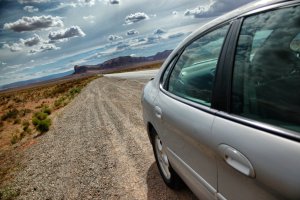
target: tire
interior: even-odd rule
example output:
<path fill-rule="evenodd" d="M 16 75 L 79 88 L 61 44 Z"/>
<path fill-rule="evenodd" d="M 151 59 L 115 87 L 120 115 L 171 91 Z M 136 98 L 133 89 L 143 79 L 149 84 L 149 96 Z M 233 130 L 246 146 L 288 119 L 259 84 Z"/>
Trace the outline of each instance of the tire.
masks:
<path fill-rule="evenodd" d="M 152 136 L 152 145 L 154 153 L 157 166 L 162 177 L 164 181 L 167 186 L 173 189 L 178 189 L 182 188 L 183 184 L 182 180 L 174 170 L 170 164 L 168 158 L 167 154 L 166 154 L 164 149 L 165 149 L 161 140 L 157 133 L 155 131 Z"/>

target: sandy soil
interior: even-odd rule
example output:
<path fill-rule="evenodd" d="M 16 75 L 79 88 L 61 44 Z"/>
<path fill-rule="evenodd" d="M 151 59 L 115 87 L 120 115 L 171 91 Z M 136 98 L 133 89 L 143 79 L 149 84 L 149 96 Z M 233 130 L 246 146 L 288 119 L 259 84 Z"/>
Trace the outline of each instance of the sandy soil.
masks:
<path fill-rule="evenodd" d="M 21 191 L 17 199 L 154 199 L 197 199 L 187 188 L 178 191 L 174 191 L 166 187 L 159 174 L 142 119 L 140 99 L 142 89 L 146 81 L 142 80 L 123 80 L 111 78 L 100 78 L 90 83 L 56 118 L 50 131 L 25 147 L 22 153 L 22 170 L 15 174 L 15 178 L 12 185 Z"/>

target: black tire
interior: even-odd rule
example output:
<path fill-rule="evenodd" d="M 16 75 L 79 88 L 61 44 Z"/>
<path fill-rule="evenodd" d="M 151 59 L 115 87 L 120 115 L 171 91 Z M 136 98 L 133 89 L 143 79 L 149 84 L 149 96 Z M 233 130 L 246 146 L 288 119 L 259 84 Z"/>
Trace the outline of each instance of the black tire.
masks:
<path fill-rule="evenodd" d="M 161 162 L 157 154 L 159 150 L 155 148 L 158 148 L 156 144 L 156 139 L 157 137 L 160 139 L 158 135 L 155 131 L 153 131 L 152 136 L 152 146 L 156 162 L 159 172 L 163 179 L 166 185 L 172 189 L 177 189 L 175 190 L 181 189 L 183 185 L 184 185 L 182 180 L 181 179 L 169 163 L 168 168 L 169 172 L 169 176 L 168 177 L 164 171 L 164 169 L 160 163 Z"/>

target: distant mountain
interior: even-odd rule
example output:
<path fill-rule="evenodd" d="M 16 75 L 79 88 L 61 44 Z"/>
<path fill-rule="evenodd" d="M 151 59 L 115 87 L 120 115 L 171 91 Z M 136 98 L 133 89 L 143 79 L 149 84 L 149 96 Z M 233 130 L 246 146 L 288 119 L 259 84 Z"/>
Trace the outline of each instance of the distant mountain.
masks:
<path fill-rule="evenodd" d="M 111 59 L 104 62 L 100 64 L 92 65 L 84 65 L 80 66 L 76 65 L 74 67 L 74 74 L 87 73 L 85 72 L 91 71 L 95 71 L 104 72 L 111 69 L 125 69 L 131 66 L 138 65 L 145 63 L 157 61 L 161 61 L 167 58 L 172 51 L 173 50 L 166 50 L 162 52 L 159 52 L 156 54 L 152 56 L 146 57 L 140 57 L 124 56 Z"/>
<path fill-rule="evenodd" d="M 65 72 L 62 73 L 54 74 L 38 78 L 22 81 L 16 82 L 9 84 L 1 86 L 0 85 L 0 90 L 3 90 L 25 86 L 50 80 L 55 79 L 69 75 L 71 75 L 73 72 L 73 70 Z"/>

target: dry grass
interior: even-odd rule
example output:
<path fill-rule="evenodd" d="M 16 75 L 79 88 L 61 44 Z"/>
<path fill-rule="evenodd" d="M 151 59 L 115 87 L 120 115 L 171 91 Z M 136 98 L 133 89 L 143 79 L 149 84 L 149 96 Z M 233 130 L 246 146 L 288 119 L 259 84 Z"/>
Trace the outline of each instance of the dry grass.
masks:
<path fill-rule="evenodd" d="M 13 151 L 31 142 L 36 137 L 48 131 L 50 127 L 53 114 L 66 105 L 91 81 L 97 78 L 97 76 L 87 76 L 81 78 L 71 79 L 60 81 L 30 88 L 8 91 L 0 93 L 0 173 L 0 185 L 4 180 L 9 178 L 8 174 L 15 169 L 16 165 Z"/>

